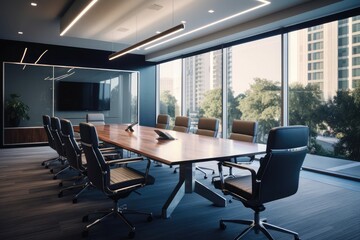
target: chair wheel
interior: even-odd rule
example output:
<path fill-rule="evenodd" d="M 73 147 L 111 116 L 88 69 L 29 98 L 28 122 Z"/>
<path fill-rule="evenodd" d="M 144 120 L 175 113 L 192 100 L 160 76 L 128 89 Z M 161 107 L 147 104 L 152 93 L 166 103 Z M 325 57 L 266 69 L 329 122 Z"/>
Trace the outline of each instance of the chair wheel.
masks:
<path fill-rule="evenodd" d="M 301 240 L 299 236 L 294 236 L 294 239 L 297 240 Z"/>
<path fill-rule="evenodd" d="M 50 173 L 54 173 L 54 170 L 52 169 L 50 169 Z"/>
<path fill-rule="evenodd" d="M 43 162 L 42 161 L 41 166 L 44 166 L 46 164 Z"/>
<path fill-rule="evenodd" d="M 72 200 L 73 204 L 76 204 L 77 202 L 77 198 L 75 198 Z"/>
<path fill-rule="evenodd" d="M 229 203 L 232 203 L 232 199 L 229 199 Z"/>
<path fill-rule="evenodd" d="M 177 173 L 176 168 L 173 172 L 174 174 Z"/>
<path fill-rule="evenodd" d="M 89 221 L 89 217 L 87 215 L 82 218 L 82 222 L 88 222 Z"/>
<path fill-rule="evenodd" d="M 215 172 L 214 169 L 212 173 L 214 176 Z"/>
<path fill-rule="evenodd" d="M 47 165 L 45 165 L 45 168 L 48 169 L 50 167 Z"/>
<path fill-rule="evenodd" d="M 226 225 L 222 222 L 220 222 L 220 228 L 221 230 L 225 230 L 226 229 Z"/>
<path fill-rule="evenodd" d="M 57 180 L 57 176 L 53 176 L 54 181 L 56 178 Z"/>
<path fill-rule="evenodd" d="M 82 232 L 82 237 L 84 238 L 88 236 L 88 232 L 89 231 L 85 230 Z"/>
<path fill-rule="evenodd" d="M 204 179 L 207 179 L 207 176 L 205 174 Z"/>
<path fill-rule="evenodd" d="M 133 231 L 129 232 L 128 237 L 128 238 L 133 239 L 135 237 L 135 233 L 136 232 Z"/>
<path fill-rule="evenodd" d="M 147 220 L 148 222 L 152 222 L 153 218 L 153 216 L 151 215 L 149 216 L 148 216 Z"/>
<path fill-rule="evenodd" d="M 63 182 L 60 182 L 59 185 L 59 187 L 62 187 L 63 186 Z"/>
<path fill-rule="evenodd" d="M 61 192 L 58 194 L 58 198 L 61 198 L 63 196 L 63 192 Z"/>

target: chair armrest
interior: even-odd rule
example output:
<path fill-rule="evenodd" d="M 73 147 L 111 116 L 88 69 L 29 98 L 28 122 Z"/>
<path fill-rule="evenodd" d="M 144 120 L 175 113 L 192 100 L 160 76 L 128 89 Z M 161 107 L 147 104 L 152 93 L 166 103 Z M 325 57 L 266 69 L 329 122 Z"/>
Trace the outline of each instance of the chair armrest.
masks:
<path fill-rule="evenodd" d="M 128 158 L 118 159 L 106 161 L 106 164 L 113 164 L 117 163 L 124 164 L 130 163 L 137 162 L 145 160 L 143 157 L 138 157 L 134 158 Z"/>
<path fill-rule="evenodd" d="M 255 175 L 256 177 L 256 171 L 253 169 L 249 167 L 242 165 L 230 162 L 223 162 L 223 164 L 222 162 L 223 166 L 230 167 L 238 168 L 240 169 L 247 170 L 251 172 L 251 175 Z"/>
<path fill-rule="evenodd" d="M 225 181 L 222 171 L 222 166 L 231 167 L 240 169 L 247 170 L 251 173 L 252 184 L 252 188 L 255 189 L 258 182 L 256 178 L 257 173 L 256 172 L 254 169 L 241 165 L 234 163 L 226 161 L 224 162 L 219 162 L 218 165 L 220 177 L 220 183 L 221 189 L 224 189 L 224 185 Z"/>

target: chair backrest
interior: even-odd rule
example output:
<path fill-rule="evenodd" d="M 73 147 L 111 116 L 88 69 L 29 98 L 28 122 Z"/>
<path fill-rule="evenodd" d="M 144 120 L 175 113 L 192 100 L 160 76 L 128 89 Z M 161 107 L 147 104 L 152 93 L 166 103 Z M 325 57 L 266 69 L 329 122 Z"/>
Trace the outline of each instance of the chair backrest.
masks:
<path fill-rule="evenodd" d="M 164 129 L 168 129 L 169 128 L 170 116 L 166 114 L 159 114 L 157 118 L 156 128 Z"/>
<path fill-rule="evenodd" d="M 257 174 L 257 179 L 261 181 L 258 191 L 258 199 L 263 203 L 286 197 L 295 194 L 298 190 L 300 170 L 307 152 L 307 147 L 309 132 L 308 126 L 289 126 L 287 127 L 278 127 L 270 130 L 267 145 L 266 155 L 260 162 L 260 167 Z"/>
<path fill-rule="evenodd" d="M 83 171 L 85 170 L 85 167 L 83 166 L 81 157 L 82 155 L 82 151 L 79 146 L 75 139 L 74 134 L 73 126 L 71 122 L 69 120 L 65 119 L 60 119 L 61 125 L 61 138 L 65 148 L 66 156 L 70 166 L 78 170 Z"/>
<path fill-rule="evenodd" d="M 196 130 L 196 134 L 201 135 L 215 137 L 217 136 L 219 125 L 219 120 L 215 118 L 200 118 L 198 122 L 198 129 Z"/>
<path fill-rule="evenodd" d="M 103 156 L 99 149 L 99 142 L 97 133 L 96 129 L 94 125 L 90 123 L 80 123 L 79 125 L 80 129 L 80 133 L 82 146 L 86 159 L 87 165 L 87 175 L 91 183 L 97 188 L 105 192 L 110 184 L 110 167 L 106 164 Z"/>
<path fill-rule="evenodd" d="M 46 115 L 44 115 L 42 116 L 43 122 L 43 126 L 46 133 L 49 145 L 52 149 L 56 150 L 54 139 L 51 133 L 51 121 L 50 116 Z"/>
<path fill-rule="evenodd" d="M 189 132 L 190 126 L 190 118 L 185 116 L 177 116 L 175 119 L 175 126 L 173 128 L 174 131 L 182 132 L 187 133 Z"/>
<path fill-rule="evenodd" d="M 64 146 L 61 137 L 61 126 L 60 121 L 58 117 L 51 117 L 51 133 L 53 137 L 54 141 L 54 143 L 57 153 L 62 157 L 66 157 L 65 152 Z"/>
<path fill-rule="evenodd" d="M 90 113 L 86 114 L 86 122 L 91 123 L 95 125 L 105 125 L 105 118 L 103 113 Z"/>
<path fill-rule="evenodd" d="M 255 121 L 235 120 L 233 120 L 232 129 L 232 131 L 229 138 L 235 140 L 250 142 L 255 142 L 257 133 L 258 123 Z"/>

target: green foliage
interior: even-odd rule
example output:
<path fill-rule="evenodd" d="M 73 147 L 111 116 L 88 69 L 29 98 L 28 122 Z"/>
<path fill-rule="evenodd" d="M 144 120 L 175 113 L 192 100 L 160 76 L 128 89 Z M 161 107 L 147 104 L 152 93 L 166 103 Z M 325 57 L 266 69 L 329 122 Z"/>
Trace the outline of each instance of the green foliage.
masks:
<path fill-rule="evenodd" d="M 335 155 L 344 156 L 350 159 L 360 161 L 360 92 L 360 87 L 352 91 L 338 91 L 336 96 L 325 105 L 322 110 L 326 122 L 335 133 L 337 136 L 341 137 L 335 147 Z"/>
<path fill-rule="evenodd" d="M 220 119 L 222 118 L 222 89 L 220 88 L 216 88 L 218 89 L 214 89 L 210 90 L 204 94 L 204 97 L 200 107 L 200 115 L 204 117 L 212 117 Z"/>
<path fill-rule="evenodd" d="M 29 120 L 30 118 L 28 114 L 29 109 L 28 105 L 27 105 L 20 100 L 20 96 L 16 94 L 10 94 L 10 99 L 6 101 L 5 106 L 5 113 L 6 125 L 11 126 L 18 126 L 21 119 L 22 120 Z"/>
<path fill-rule="evenodd" d="M 204 98 L 201 104 L 199 112 L 199 116 L 204 117 L 212 117 L 220 119 L 222 118 L 222 89 L 220 88 L 216 88 L 218 89 L 214 89 L 210 90 L 204 94 Z M 238 104 L 238 100 L 234 97 L 233 92 L 232 90 L 228 91 L 228 100 L 227 104 L 228 108 L 228 115 L 229 119 L 241 118 L 240 117 L 241 113 L 240 112 L 237 108 Z"/>
<path fill-rule="evenodd" d="M 289 89 L 289 125 L 305 125 L 309 127 L 310 135 L 310 141 L 309 145 L 310 149 L 313 149 L 313 153 L 317 153 L 324 152 L 321 148 L 321 146 L 316 143 L 317 132 L 318 126 L 320 126 L 323 121 L 323 116 L 321 113 L 320 109 L 322 106 L 321 96 L 321 92 L 318 86 L 309 84 L 305 87 L 302 85 L 297 83 L 290 86 Z"/>
<path fill-rule="evenodd" d="M 276 126 L 280 125 L 281 102 L 281 98 L 280 89 L 279 83 L 270 81 L 265 79 L 255 78 L 254 83 L 250 87 L 245 93 L 245 97 L 239 101 L 238 109 L 240 110 L 242 114 L 241 118 L 248 120 L 254 120 L 258 121 L 258 142 L 265 142 L 265 138 L 270 129 Z"/>
<path fill-rule="evenodd" d="M 172 95 L 171 96 L 170 91 L 165 91 L 161 93 L 160 100 L 160 113 L 162 113 L 170 115 L 171 117 L 175 117 L 176 108 L 177 106 L 177 102 L 176 98 Z"/>

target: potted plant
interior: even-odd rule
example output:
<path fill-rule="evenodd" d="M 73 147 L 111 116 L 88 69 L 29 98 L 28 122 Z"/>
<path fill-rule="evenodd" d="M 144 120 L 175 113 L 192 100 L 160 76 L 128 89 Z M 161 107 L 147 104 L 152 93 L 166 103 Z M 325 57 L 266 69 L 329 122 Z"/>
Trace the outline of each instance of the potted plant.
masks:
<path fill-rule="evenodd" d="M 5 118 L 6 120 L 5 125 L 9 127 L 15 127 L 19 126 L 21 120 L 29 120 L 30 118 L 28 114 L 29 108 L 30 107 L 20 100 L 20 95 L 14 94 L 10 94 L 10 99 L 6 101 L 5 108 Z"/>

